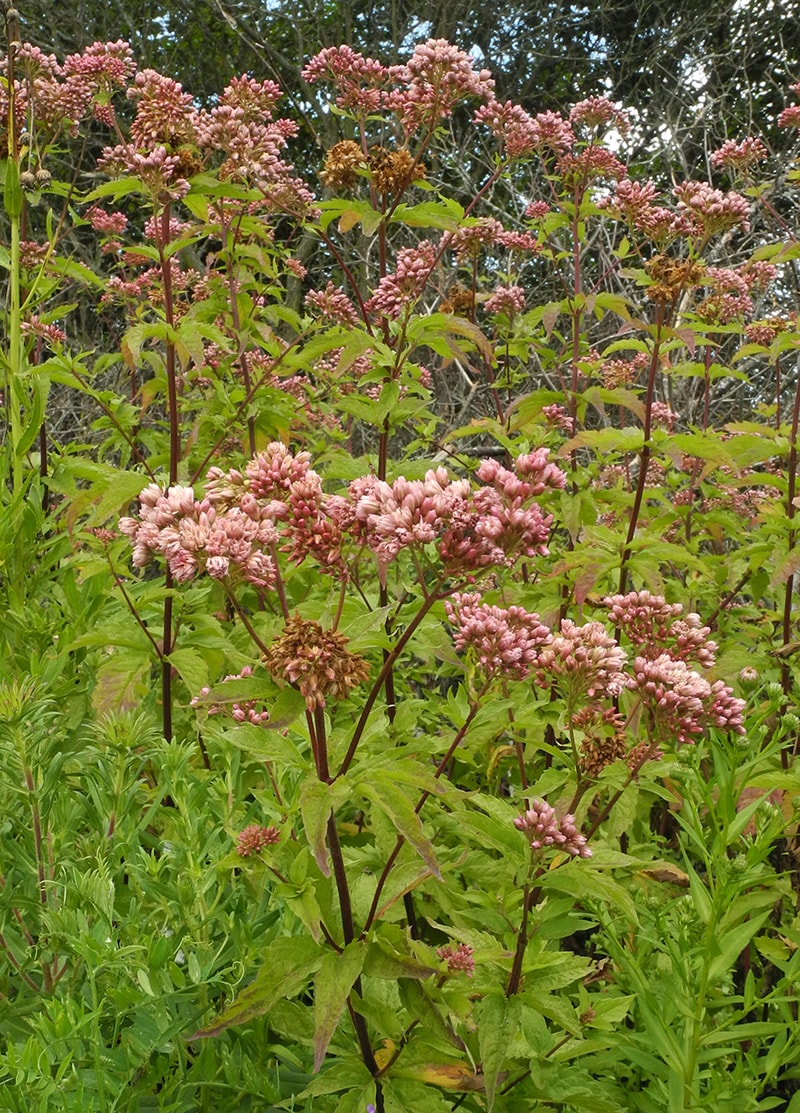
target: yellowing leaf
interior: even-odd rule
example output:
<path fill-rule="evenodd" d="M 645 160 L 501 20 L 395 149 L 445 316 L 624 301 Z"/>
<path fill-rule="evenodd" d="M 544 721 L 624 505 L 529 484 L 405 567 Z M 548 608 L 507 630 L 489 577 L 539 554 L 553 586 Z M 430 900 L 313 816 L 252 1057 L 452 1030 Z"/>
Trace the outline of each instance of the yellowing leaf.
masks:
<path fill-rule="evenodd" d="M 339 232 L 345 233 L 351 230 L 361 220 L 361 214 L 351 208 L 342 213 L 338 225 Z"/>

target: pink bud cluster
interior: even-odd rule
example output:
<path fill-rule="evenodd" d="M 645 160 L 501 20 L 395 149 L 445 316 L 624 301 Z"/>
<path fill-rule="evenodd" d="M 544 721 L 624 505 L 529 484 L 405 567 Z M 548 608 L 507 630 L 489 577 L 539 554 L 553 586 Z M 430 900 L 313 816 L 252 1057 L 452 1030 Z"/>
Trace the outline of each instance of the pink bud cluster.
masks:
<path fill-rule="evenodd" d="M 604 696 L 616 696 L 622 692 L 626 685 L 625 667 L 626 655 L 600 622 L 590 622 L 579 626 L 567 618 L 561 621 L 560 632 L 540 651 L 536 665 L 538 684 L 556 687 L 564 697 L 571 714 L 585 698 L 593 699 Z"/>
<path fill-rule="evenodd" d="M 800 128 L 800 105 L 791 105 L 783 109 L 778 119 L 778 126 L 783 127 L 793 127 Z M 800 82 L 790 86 L 790 91 L 794 93 L 796 96 L 800 96 Z"/>
<path fill-rule="evenodd" d="M 264 587 L 274 583 L 273 552 L 278 546 L 297 564 L 310 556 L 322 571 L 346 578 L 345 546 L 367 547 L 376 555 L 381 576 L 403 549 L 435 545 L 440 559 L 450 572 L 471 572 L 491 566 L 510 565 L 520 556 L 545 555 L 551 520 L 534 500 L 548 489 L 562 489 L 567 479 L 563 471 L 548 461 L 546 448 L 519 457 L 511 471 L 488 459 L 476 471 L 483 485 L 474 490 L 468 479 L 452 479 L 444 467 L 429 471 L 421 481 L 398 477 L 391 485 L 370 475 L 351 483 L 346 495 L 327 495 L 306 451 L 295 455 L 276 441 L 249 461 L 243 470 L 209 469 L 204 497 L 199 502 L 190 488 L 175 487 L 165 491 L 153 484 L 140 496 L 140 519 L 122 518 L 120 530 L 132 539 L 134 565 L 145 566 L 156 553 L 164 557 L 176 581 L 186 581 L 203 572 L 221 580 L 234 576 Z"/>
<path fill-rule="evenodd" d="M 570 416 L 565 407 L 556 403 L 542 406 L 542 416 L 549 425 L 555 428 L 560 429 L 571 435 L 574 431 L 575 424 L 574 419 Z"/>
<path fill-rule="evenodd" d="M 312 290 L 305 296 L 305 303 L 308 308 L 314 310 L 322 319 L 347 327 L 357 323 L 358 317 L 354 304 L 341 287 L 337 287 L 329 280 L 324 290 Z"/>
<path fill-rule="evenodd" d="M 277 538 L 276 526 L 255 504 L 248 513 L 239 507 L 230 507 L 220 513 L 208 498 L 196 501 L 192 488 L 177 486 L 164 491 L 153 483 L 140 494 L 140 520 L 126 516 L 119 521 L 120 532 L 132 538 L 134 566 L 142 567 L 149 563 L 155 554 L 163 556 L 176 582 L 188 582 L 203 571 L 216 580 L 241 579 L 261 587 L 272 587 L 275 577 L 274 563 L 267 551 Z"/>
<path fill-rule="evenodd" d="M 724 192 L 713 188 L 708 183 L 696 181 L 686 181 L 675 187 L 673 192 L 677 200 L 678 211 L 687 215 L 693 223 L 697 233 L 707 237 L 731 229 L 737 228 L 743 232 L 750 231 L 750 203 L 746 198 L 736 192 Z"/>
<path fill-rule="evenodd" d="M 710 155 L 710 163 L 717 169 L 723 168 L 742 172 L 748 170 L 756 163 L 766 159 L 768 153 L 764 144 L 759 138 L 747 137 L 740 142 L 730 139 Z"/>
<path fill-rule="evenodd" d="M 540 246 L 537 239 L 533 234 L 505 228 L 501 222 L 493 217 L 482 217 L 452 232 L 448 232 L 443 238 L 442 245 L 453 251 L 460 262 L 476 258 L 482 248 L 502 246 L 510 250 L 538 251 Z"/>
<path fill-rule="evenodd" d="M 259 853 L 268 846 L 273 845 L 280 841 L 280 833 L 277 827 L 273 826 L 266 827 L 256 824 L 251 824 L 243 829 L 239 834 L 237 840 L 237 854 L 241 857 L 246 858 Z"/>
<path fill-rule="evenodd" d="M 93 206 L 84 215 L 94 230 L 103 234 L 120 235 L 125 232 L 128 224 L 128 217 L 120 211 L 108 212 L 97 206 Z"/>
<path fill-rule="evenodd" d="M 688 742 L 711 726 L 743 733 L 742 717 L 745 705 L 721 679 L 711 682 L 690 666 L 689 662 L 696 662 L 702 669 L 711 669 L 715 664 L 717 645 L 710 637 L 710 629 L 702 624 L 698 615 L 691 613 L 684 615 L 681 604 L 668 604 L 664 598 L 644 591 L 606 597 L 610 620 L 628 637 L 638 654 L 634 660 L 633 673 L 626 686 L 639 696 L 652 717 L 656 737 Z"/>
<path fill-rule="evenodd" d="M 592 96 L 575 104 L 570 112 L 570 122 L 594 131 L 599 130 L 604 130 L 610 127 L 618 130 L 621 134 L 626 135 L 630 128 L 630 120 L 627 114 L 605 96 Z"/>
<path fill-rule="evenodd" d="M 585 837 L 578 831 L 573 814 L 569 814 L 559 819 L 554 809 L 542 799 L 534 797 L 528 810 L 522 815 L 513 820 L 515 827 L 529 837 L 531 849 L 538 850 L 551 846 L 562 850 L 574 857 L 589 858 L 592 854 Z"/>
<path fill-rule="evenodd" d="M 518 556 L 545 555 L 551 520 L 533 500 L 548 487 L 563 487 L 567 477 L 559 468 L 548 463 L 546 448 L 518 458 L 513 472 L 499 466 L 495 461 L 483 461 L 476 474 L 484 485 L 473 492 L 469 480 L 452 480 L 444 468 L 429 471 L 421 482 L 400 478 L 391 484 L 369 478 L 351 485 L 351 497 L 364 542 L 376 553 L 382 573 L 402 549 L 436 543 L 441 560 L 450 571 L 474 571 L 485 567 L 512 564 Z"/>
<path fill-rule="evenodd" d="M 548 111 L 532 117 L 520 107 L 508 101 L 502 104 L 493 99 L 485 105 L 480 107 L 475 114 L 475 121 L 486 125 L 500 141 L 502 146 L 510 157 L 515 158 L 529 156 L 537 152 L 543 157 L 554 154 L 561 155 L 570 150 L 576 142 L 576 137 L 568 121 L 558 114 Z"/>
<path fill-rule="evenodd" d="M 690 236 L 696 228 L 693 222 L 685 213 L 652 203 L 657 199 L 656 185 L 650 180 L 641 184 L 626 178 L 618 182 L 613 195 L 598 202 L 599 207 L 624 220 L 629 226 L 662 246 L 679 236 Z"/>
<path fill-rule="evenodd" d="M 199 694 L 191 699 L 190 706 L 196 707 L 205 706 L 208 716 L 227 713 L 238 723 L 248 722 L 254 725 L 261 725 L 267 722 L 270 716 L 267 710 L 263 709 L 259 710 L 257 700 L 250 700 L 239 702 L 232 702 L 229 707 L 226 703 L 219 703 L 211 702 L 205 705 L 204 700 L 210 695 L 211 688 L 206 686 L 201 689 Z M 245 666 L 239 674 L 231 674 L 224 677 L 222 683 L 224 684 L 253 676 L 253 670 L 251 666 Z"/>
<path fill-rule="evenodd" d="M 432 39 L 416 46 L 412 56 L 405 65 L 387 67 L 347 46 L 325 48 L 307 63 L 301 75 L 310 83 L 326 80 L 334 82 L 337 89 L 336 104 L 361 116 L 384 109 L 395 113 L 403 129 L 409 135 L 421 128 L 432 129 L 464 99 L 476 97 L 486 101 L 492 94 L 494 84 L 487 70 L 476 71 L 468 55 L 444 40 Z"/>
<path fill-rule="evenodd" d="M 441 961 L 446 961 L 449 973 L 465 973 L 468 978 L 473 976 L 475 965 L 474 950 L 469 944 L 461 943 L 454 946 L 449 944 L 438 948 L 436 952 Z"/>
<path fill-rule="evenodd" d="M 510 320 L 525 311 L 525 291 L 519 286 L 514 285 L 510 286 L 497 286 L 494 292 L 487 300 L 485 304 L 486 312 L 490 314 L 503 314 Z"/>
<path fill-rule="evenodd" d="M 158 197 L 165 193 L 171 197 L 179 199 L 185 196 L 189 190 L 189 183 L 179 175 L 180 160 L 177 156 L 168 154 L 166 147 L 162 145 L 155 146 L 146 153 L 142 153 L 133 144 L 119 144 L 113 147 L 105 147 L 98 163 L 98 167 L 110 175 L 130 174 L 140 178 L 152 195 Z"/>
<path fill-rule="evenodd" d="M 136 74 L 132 85 L 127 92 L 128 99 L 136 102 L 136 113 L 129 132 L 136 148 L 147 148 L 161 144 L 179 145 L 193 138 L 195 111 L 191 95 L 183 92 L 182 85 L 152 69 L 145 69 Z"/>
<path fill-rule="evenodd" d="M 603 603 L 609 608 L 609 620 L 624 633 L 639 654 L 655 657 L 666 651 L 675 659 L 695 661 L 704 668 L 714 667 L 717 645 L 710 637 L 710 628 L 702 625 L 700 617 L 694 613 L 683 615 L 683 607 L 680 603 L 670 604 L 662 597 L 646 591 L 604 597 Z"/>
<path fill-rule="evenodd" d="M 310 83 L 326 80 L 334 83 L 338 91 L 336 102 L 342 109 L 363 112 L 376 112 L 381 107 L 384 87 L 390 79 L 390 70 L 376 60 L 367 57 L 346 45 L 324 48 L 308 62 L 302 72 L 303 78 Z"/>
<path fill-rule="evenodd" d="M 726 324 L 752 313 L 753 307 L 750 290 L 754 283 L 747 273 L 740 269 L 717 267 L 708 267 L 705 273 L 703 284 L 710 288 L 709 294 L 697 308 L 698 316 L 707 321 Z"/>
<path fill-rule="evenodd" d="M 400 317 L 403 311 L 412 309 L 422 294 L 436 262 L 436 249 L 431 241 L 423 241 L 415 247 L 403 248 L 398 252 L 395 272 L 382 278 L 372 297 L 366 303 L 366 308 L 370 311 L 395 319 Z"/>
<path fill-rule="evenodd" d="M 538 615 L 516 606 L 505 609 L 484 603 L 479 593 L 453 595 L 453 600 L 444 603 L 448 619 L 456 629 L 454 641 L 457 648 L 474 652 L 480 667 L 488 677 L 503 676 L 521 680 L 531 673 L 537 660 L 539 648 L 551 641 L 551 632 L 540 620 Z"/>
<path fill-rule="evenodd" d="M 107 95 L 123 85 L 133 71 L 134 65 L 130 48 L 126 42 L 118 41 L 111 43 L 93 43 L 83 53 L 68 56 L 61 67 L 54 55 L 46 55 L 37 47 L 25 42 L 18 47 L 15 56 L 17 73 L 16 104 L 18 112 L 29 112 L 39 129 L 54 135 L 62 129 L 73 132 L 77 125 L 87 114 L 91 106 L 107 107 Z M 7 108 L 7 96 L 3 92 L 0 101 Z M 4 60 L 3 69 L 8 67 Z"/>
<path fill-rule="evenodd" d="M 684 662 L 664 653 L 655 658 L 636 657 L 633 667 L 634 675 L 628 686 L 639 694 L 653 718 L 653 732 L 656 737 L 675 739 L 678 743 L 688 743 L 711 726 L 743 734 L 742 714 L 745 706 L 743 701 L 733 697 L 731 690 L 720 680 L 710 683 Z"/>
<path fill-rule="evenodd" d="M 437 126 L 442 118 L 450 116 L 456 105 L 467 98 L 489 99 L 493 95 L 494 82 L 488 70 L 475 71 L 471 57 L 443 39 L 432 39 L 416 46 L 412 56 L 405 66 L 392 67 L 392 76 L 402 87 L 386 94 L 385 106 L 396 112 L 406 133 L 411 134 L 421 128 L 431 129 Z"/>

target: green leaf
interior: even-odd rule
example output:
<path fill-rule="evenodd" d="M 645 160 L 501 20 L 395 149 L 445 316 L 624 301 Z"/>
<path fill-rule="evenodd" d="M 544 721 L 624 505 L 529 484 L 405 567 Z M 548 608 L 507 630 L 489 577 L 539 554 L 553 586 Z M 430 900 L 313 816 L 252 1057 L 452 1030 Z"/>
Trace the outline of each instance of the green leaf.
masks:
<path fill-rule="evenodd" d="M 83 198 L 86 203 L 112 196 L 116 200 L 133 193 L 145 193 L 141 180 L 134 176 L 128 176 L 103 183 Z"/>
<path fill-rule="evenodd" d="M 416 851 L 436 878 L 441 881 L 441 874 L 432 845 L 423 832 L 422 823 L 410 800 L 384 771 L 376 771 L 370 782 L 362 781 L 356 785 L 356 790 L 379 807 L 391 821 L 397 831 Z"/>
<path fill-rule="evenodd" d="M 347 1056 L 334 1062 L 317 1076 L 309 1084 L 297 1097 L 302 1098 L 319 1096 L 346 1091 L 354 1091 L 361 1096 L 371 1088 L 374 1098 L 374 1085 L 363 1062 L 354 1056 Z M 363 1113 L 366 1108 L 367 1100 L 373 1100 L 367 1097 L 359 1109 L 359 1113 Z M 343 1102 L 337 1108 L 351 1108 Z"/>
<path fill-rule="evenodd" d="M 168 660 L 177 671 L 191 692 L 196 692 L 208 682 L 208 667 L 204 658 L 196 649 L 187 648 L 173 650 L 169 655 Z"/>
<path fill-rule="evenodd" d="M 601 454 L 617 452 L 621 453 L 640 452 L 644 443 L 644 433 L 642 428 L 626 427 L 620 429 L 608 427 L 598 430 L 583 430 L 560 447 L 558 455 L 565 458 L 575 449 L 583 447 L 591 448 Z"/>
<path fill-rule="evenodd" d="M 319 869 L 327 878 L 331 875 L 326 840 L 328 822 L 336 807 L 350 796 L 351 788 L 345 778 L 341 777 L 332 785 L 309 777 L 303 784 L 300 793 L 300 808 L 307 839 Z"/>
<path fill-rule="evenodd" d="M 619 883 L 609 876 L 591 867 L 585 860 L 575 859 L 562 868 L 549 871 L 540 883 L 543 890 L 555 889 L 560 892 L 573 894 L 577 902 L 587 897 L 602 901 L 620 909 L 631 924 L 638 924 L 638 916 L 634 902 L 629 892 Z"/>
<path fill-rule="evenodd" d="M 748 948 L 753 937 L 761 928 L 771 913 L 768 911 L 759 916 L 748 919 L 735 928 L 727 930 L 717 938 L 719 951 L 712 959 L 708 968 L 708 978 L 711 984 L 716 984 L 733 966 L 741 954 Z"/>
<path fill-rule="evenodd" d="M 485 1085 L 488 1110 L 493 1108 L 497 1083 L 511 1041 L 519 1026 L 521 1003 L 518 997 L 507 998 L 501 995 L 494 994 L 485 998 L 479 1016 L 478 1040 Z"/>
<path fill-rule="evenodd" d="M 281 728 L 276 726 L 271 728 L 269 722 L 259 725 L 245 722 L 232 726 L 226 723 L 224 727 L 220 724 L 220 733 L 224 735 L 226 741 L 250 756 L 261 761 L 274 761 L 285 767 L 295 769 L 311 775 L 310 761 L 303 757 L 295 744 L 280 732 Z M 216 724 L 209 723 L 209 728 L 213 729 Z"/>
<path fill-rule="evenodd" d="M 403 954 L 393 949 L 385 941 L 376 939 L 369 943 L 364 961 L 363 970 L 365 976 L 388 980 L 397 980 L 403 978 L 409 978 L 421 980 L 427 979 L 438 972 L 438 968 L 427 964 L 409 954 Z"/>
<path fill-rule="evenodd" d="M 319 1071 L 353 985 L 362 972 L 366 946 L 358 940 L 347 945 L 341 954 L 329 953 L 324 956 L 314 983 L 314 1013 L 315 1019 L 314 1046 L 314 1070 Z"/>
<path fill-rule="evenodd" d="M 422 202 L 412 206 L 401 204 L 397 206 L 392 217 L 392 223 L 402 223 L 409 227 L 426 228 L 433 228 L 445 230 L 454 230 L 462 225 L 464 218 L 464 209 L 454 198 L 443 198 L 438 200 Z"/>
<path fill-rule="evenodd" d="M 264 964 L 255 980 L 235 998 L 233 1002 L 209 1024 L 188 1037 L 188 1041 L 217 1036 L 228 1028 L 240 1025 L 269 1012 L 278 1001 L 291 999 L 304 989 L 319 968 L 324 956 L 324 951 L 306 936 L 277 939 L 266 948 Z"/>
<path fill-rule="evenodd" d="M 23 199 L 20 185 L 19 168 L 17 161 L 11 157 L 4 160 L 6 169 L 5 173 L 4 196 L 4 205 L 6 213 L 11 220 L 18 220 L 21 214 Z"/>

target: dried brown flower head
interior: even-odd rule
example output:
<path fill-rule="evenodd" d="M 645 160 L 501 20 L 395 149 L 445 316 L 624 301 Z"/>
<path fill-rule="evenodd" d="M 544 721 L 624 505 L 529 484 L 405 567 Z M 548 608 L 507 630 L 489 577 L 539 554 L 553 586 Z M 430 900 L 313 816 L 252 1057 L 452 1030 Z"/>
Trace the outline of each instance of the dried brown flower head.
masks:
<path fill-rule="evenodd" d="M 593 779 L 597 778 L 605 768 L 620 759 L 625 757 L 627 750 L 627 741 L 624 733 L 617 733 L 607 737 L 586 737 L 581 745 L 580 762 L 581 769 L 584 775 Z"/>
<path fill-rule="evenodd" d="M 407 150 L 391 151 L 378 145 L 370 148 L 369 166 L 371 173 L 371 179 L 377 191 L 385 195 L 400 195 L 414 181 L 425 177 L 425 165 L 416 162 Z"/>
<path fill-rule="evenodd" d="M 364 167 L 364 157 L 361 147 L 355 142 L 351 140 L 342 140 L 334 145 L 326 154 L 323 168 L 319 175 L 322 180 L 330 189 L 350 189 L 354 187 L 358 179 L 357 171 Z"/>
<path fill-rule="evenodd" d="M 455 283 L 447 292 L 446 296 L 440 307 L 442 312 L 463 316 L 473 316 L 475 308 L 475 294 L 473 290 L 459 283 Z"/>
<path fill-rule="evenodd" d="M 646 263 L 645 268 L 648 274 L 654 281 L 647 289 L 647 295 L 651 300 L 668 304 L 675 302 L 687 288 L 699 285 L 703 279 L 704 269 L 702 265 L 692 259 L 680 260 L 658 253 Z"/>
<path fill-rule="evenodd" d="M 287 622 L 284 631 L 264 655 L 265 665 L 273 675 L 282 677 L 298 687 L 310 710 L 325 706 L 326 697 L 346 698 L 355 687 L 369 676 L 369 664 L 359 655 L 346 650 L 348 639 L 337 631 L 325 630 L 318 624 L 294 614 Z"/>

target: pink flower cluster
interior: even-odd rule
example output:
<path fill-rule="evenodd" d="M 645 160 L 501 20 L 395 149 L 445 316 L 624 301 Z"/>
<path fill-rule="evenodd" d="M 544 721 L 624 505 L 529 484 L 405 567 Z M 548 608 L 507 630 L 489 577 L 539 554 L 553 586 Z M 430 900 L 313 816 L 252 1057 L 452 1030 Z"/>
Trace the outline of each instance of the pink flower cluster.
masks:
<path fill-rule="evenodd" d="M 405 65 L 387 67 L 347 46 L 325 48 L 310 60 L 301 74 L 310 83 L 326 80 L 335 83 L 337 90 L 336 104 L 361 116 L 384 109 L 396 114 L 407 135 L 421 128 L 432 129 L 463 100 L 475 97 L 485 100 L 492 96 L 494 85 L 488 70 L 476 71 L 469 56 L 445 40 L 431 39 L 416 46 L 412 56 Z"/>
<path fill-rule="evenodd" d="M 710 163 L 717 169 L 724 168 L 742 172 L 748 170 L 756 163 L 766 159 L 768 153 L 764 144 L 759 138 L 747 137 L 740 142 L 730 139 L 710 155 Z"/>
<path fill-rule="evenodd" d="M 717 644 L 709 638 L 710 629 L 702 625 L 700 617 L 693 612 L 683 616 L 683 607 L 680 603 L 668 604 L 664 598 L 646 591 L 604 597 L 603 603 L 609 608 L 610 621 L 623 632 L 636 650 L 644 656 L 656 656 L 667 651 L 673 658 L 685 661 L 694 660 L 705 669 L 714 666 Z"/>
<path fill-rule="evenodd" d="M 800 128 L 800 105 L 791 105 L 784 108 L 778 119 L 778 126 L 783 127 L 793 127 Z M 800 83 L 795 83 L 788 88 L 797 96 L 800 96 Z"/>
<path fill-rule="evenodd" d="M 456 629 L 454 641 L 458 650 L 470 650 L 474 652 L 480 667 L 488 677 L 503 676 L 521 680 L 531 673 L 537 660 L 539 648 L 551 641 L 551 632 L 540 620 L 538 615 L 516 606 L 505 609 L 484 603 L 479 593 L 455 594 L 445 605 L 448 620 Z"/>
<path fill-rule="evenodd" d="M 577 140 L 569 123 L 561 115 L 548 111 L 532 117 L 519 106 L 509 101 L 502 103 L 492 99 L 476 111 L 475 122 L 486 125 L 499 140 L 504 151 L 512 158 L 526 157 L 537 153 L 544 157 L 551 154 L 562 155 L 571 149 Z"/>
<path fill-rule="evenodd" d="M 538 251 L 540 247 L 538 240 L 533 234 L 505 228 L 501 222 L 493 217 L 481 217 L 466 225 L 446 234 L 441 244 L 453 251 L 460 262 L 476 258 L 482 248 L 502 246 L 510 250 Z"/>
<path fill-rule="evenodd" d="M 163 556 L 176 582 L 187 582 L 204 571 L 212 578 L 222 580 L 239 578 L 261 587 L 270 587 L 274 584 L 275 571 L 272 559 L 266 551 L 277 539 L 277 532 L 272 521 L 255 502 L 249 507 L 250 513 L 238 507 L 230 507 L 220 514 L 209 497 L 197 502 L 192 488 L 177 486 L 164 490 L 152 483 L 139 497 L 141 520 L 126 516 L 119 521 L 120 532 L 132 538 L 134 566 L 142 567 L 149 563 L 155 554 Z"/>
<path fill-rule="evenodd" d="M 562 488 L 567 480 L 563 470 L 548 462 L 546 448 L 518 457 L 513 472 L 487 459 L 476 472 L 483 485 L 474 490 L 468 479 L 452 479 L 444 468 L 429 471 L 421 481 L 400 477 L 390 484 L 371 476 L 352 481 L 346 495 L 326 495 L 305 451 L 294 455 L 277 441 L 251 459 L 243 470 L 209 469 L 204 497 L 198 501 L 191 488 L 149 486 L 140 497 L 140 518 L 123 517 L 119 529 L 132 539 L 134 565 L 141 568 L 159 553 L 179 583 L 205 572 L 214 578 L 241 580 L 268 587 L 274 583 L 273 552 L 279 546 L 297 564 L 310 556 L 324 572 L 347 577 L 343 548 L 369 548 L 376 555 L 381 576 L 402 550 L 434 544 L 447 570 L 472 572 L 491 566 L 513 564 L 518 557 L 545 554 L 551 520 L 534 500 L 548 488 Z"/>
<path fill-rule="evenodd" d="M 490 314 L 503 314 L 510 320 L 525 311 L 525 292 L 521 287 L 514 285 L 510 286 L 498 286 L 485 303 L 486 312 Z"/>
<path fill-rule="evenodd" d="M 442 118 L 450 116 L 456 105 L 467 98 L 489 99 L 493 95 L 494 82 L 488 70 L 475 71 L 471 57 L 443 39 L 432 39 L 417 45 L 406 66 L 392 67 L 392 76 L 402 87 L 387 93 L 385 100 L 386 107 L 396 112 L 406 133 L 411 134 L 421 128 L 431 129 L 436 127 Z"/>
<path fill-rule="evenodd" d="M 710 288 L 709 294 L 697 308 L 698 316 L 703 320 L 725 324 L 738 320 L 751 313 L 753 306 L 750 290 L 754 283 L 745 271 L 724 267 L 708 267 L 705 273 L 703 284 Z"/>
<path fill-rule="evenodd" d="M 528 810 L 522 815 L 513 820 L 515 826 L 529 838 L 531 849 L 537 850 L 552 846 L 562 850 L 574 857 L 589 858 L 592 854 L 585 837 L 578 831 L 573 815 L 568 814 L 559 819 L 554 809 L 542 799 L 534 797 Z"/>
<path fill-rule="evenodd" d="M 645 591 L 606 597 L 610 620 L 628 637 L 638 654 L 633 662 L 633 675 L 625 685 L 639 696 L 652 717 L 656 737 L 687 742 L 711 726 L 743 733 L 742 717 L 745 705 L 721 679 L 711 682 L 690 666 L 689 662 L 695 662 L 703 669 L 711 669 L 715 664 L 717 645 L 709 636 L 711 630 L 702 624 L 698 615 L 691 613 L 684 615 L 681 604 L 668 604 L 664 598 Z"/>
<path fill-rule="evenodd" d="M 571 123 L 581 125 L 594 131 L 599 130 L 604 130 L 610 127 L 618 130 L 621 134 L 626 135 L 630 128 L 630 120 L 627 114 L 605 96 L 592 96 L 574 105 L 570 112 L 569 118 Z"/>
<path fill-rule="evenodd" d="M 337 287 L 329 280 L 324 290 L 312 290 L 305 296 L 305 303 L 308 308 L 314 310 L 324 320 L 347 327 L 357 323 L 358 317 L 354 304 L 341 287 Z"/>
<path fill-rule="evenodd" d="M 653 203 L 657 197 L 656 185 L 651 181 L 640 183 L 626 178 L 617 183 L 613 196 L 598 201 L 599 207 L 623 219 L 632 228 L 662 245 L 678 237 L 691 235 L 695 226 L 686 214 Z"/>
<path fill-rule="evenodd" d="M 574 419 L 570 416 L 565 407 L 556 403 L 542 406 L 542 416 L 549 425 L 555 428 L 560 429 L 571 435 L 574 433 L 574 428 L 575 424 Z"/>
<path fill-rule="evenodd" d="M 421 296 L 428 281 L 436 261 L 436 250 L 433 243 L 426 240 L 414 247 L 402 248 L 398 253 L 395 272 L 382 278 L 372 297 L 366 303 L 366 308 L 370 311 L 395 319 L 400 317 L 403 310 L 410 310 Z"/>
<path fill-rule="evenodd" d="M 672 738 L 681 743 L 690 742 L 710 726 L 731 730 L 743 735 L 742 714 L 745 702 L 733 697 L 731 690 L 720 680 L 710 683 L 684 662 L 664 653 L 654 658 L 636 657 L 633 667 L 634 675 L 628 686 L 640 695 L 653 720 L 653 732 L 656 737 Z"/>
<path fill-rule="evenodd" d="M 372 113 L 377 112 L 382 105 L 383 89 L 391 77 L 389 69 L 376 60 L 364 56 L 347 45 L 336 47 L 329 47 L 322 50 L 307 63 L 302 72 L 302 76 L 307 82 L 330 81 L 336 85 L 338 92 L 336 102 L 342 109 Z"/>
<path fill-rule="evenodd" d="M 624 671 L 626 655 L 600 622 L 590 622 L 579 626 L 567 618 L 561 621 L 560 631 L 540 652 L 536 663 L 537 681 L 543 686 L 555 686 L 564 698 L 572 714 L 586 697 L 591 700 L 598 697 L 619 695 L 626 686 L 627 679 Z"/>
<path fill-rule="evenodd" d="M 697 233 L 706 237 L 738 227 L 742 232 L 750 231 L 750 203 L 746 198 L 735 192 L 724 192 L 713 188 L 708 183 L 696 181 L 686 181 L 675 187 L 673 192 L 677 200 L 678 211 L 687 215 L 695 227 Z"/>
<path fill-rule="evenodd" d="M 268 846 L 273 845 L 280 841 L 280 833 L 277 827 L 273 826 L 266 827 L 256 824 L 251 824 L 240 832 L 237 839 L 237 854 L 241 857 L 246 858 L 259 853 Z"/>
<path fill-rule="evenodd" d="M 38 128 L 53 135 L 63 128 L 72 132 L 93 106 L 97 116 L 109 115 L 108 98 L 115 88 L 123 86 L 134 68 L 130 46 L 120 40 L 112 43 L 94 43 L 81 54 L 69 55 L 61 66 L 54 55 L 46 55 L 37 47 L 25 42 L 18 47 L 15 57 L 18 78 L 16 85 L 17 110 L 31 114 Z M 4 113 L 7 108 L 7 96 L 4 92 L 0 98 Z"/>
<path fill-rule="evenodd" d="M 474 950 L 469 944 L 461 943 L 454 946 L 449 944 L 437 948 L 436 954 L 442 961 L 446 961 L 449 973 L 464 972 L 468 978 L 473 976 L 475 965 Z"/>

